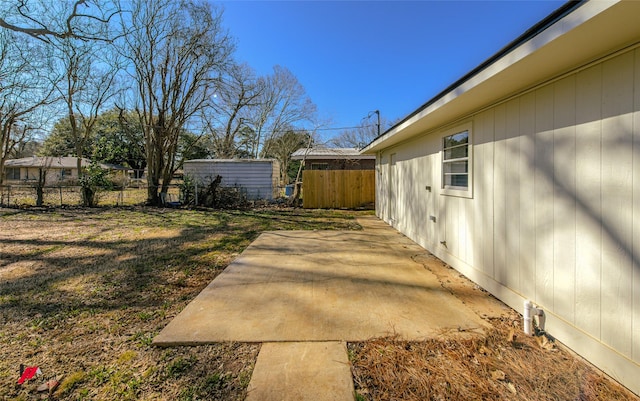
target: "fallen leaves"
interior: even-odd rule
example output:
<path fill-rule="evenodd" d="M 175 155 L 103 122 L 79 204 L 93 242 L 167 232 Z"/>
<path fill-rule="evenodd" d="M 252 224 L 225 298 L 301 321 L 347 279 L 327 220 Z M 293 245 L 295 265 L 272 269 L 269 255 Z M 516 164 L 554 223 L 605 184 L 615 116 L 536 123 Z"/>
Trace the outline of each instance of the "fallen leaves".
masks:
<path fill-rule="evenodd" d="M 558 348 L 549 338 L 524 336 L 515 329 L 511 318 L 491 319 L 494 328 L 485 333 L 484 337 L 432 339 L 421 342 L 405 342 L 395 337 L 379 339 L 348 345 L 358 400 L 456 400 L 487 401 L 510 400 L 515 401 L 538 400 L 567 400 L 596 401 L 606 399 L 638 401 L 633 395 L 605 377 L 596 375 L 591 367 Z"/>
<path fill-rule="evenodd" d="M 491 377 L 493 380 L 504 381 L 506 380 L 506 374 L 501 370 L 495 370 L 491 372 Z"/>
<path fill-rule="evenodd" d="M 554 343 L 545 335 L 543 335 L 535 337 L 536 341 L 540 348 L 541 348 L 548 351 L 553 351 L 557 350 L 557 349 Z"/>

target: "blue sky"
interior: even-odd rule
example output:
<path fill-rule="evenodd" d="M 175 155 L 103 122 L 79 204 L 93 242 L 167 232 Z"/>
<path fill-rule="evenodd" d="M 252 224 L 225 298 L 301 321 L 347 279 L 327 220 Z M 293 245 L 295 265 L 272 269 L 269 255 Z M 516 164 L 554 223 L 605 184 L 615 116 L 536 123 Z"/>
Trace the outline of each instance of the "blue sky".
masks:
<path fill-rule="evenodd" d="M 228 1 L 222 2 L 225 24 L 237 43 L 236 59 L 249 64 L 260 74 L 269 74 L 274 65 L 286 66 L 296 76 L 318 108 L 321 118 L 327 120 L 330 127 L 351 127 L 359 124 L 370 111 L 379 109 L 383 117 L 392 122 L 403 118 L 502 48 L 533 25 L 561 6 L 565 1 L 540 1 Z M 327 138 L 339 131 L 326 131 Z"/>

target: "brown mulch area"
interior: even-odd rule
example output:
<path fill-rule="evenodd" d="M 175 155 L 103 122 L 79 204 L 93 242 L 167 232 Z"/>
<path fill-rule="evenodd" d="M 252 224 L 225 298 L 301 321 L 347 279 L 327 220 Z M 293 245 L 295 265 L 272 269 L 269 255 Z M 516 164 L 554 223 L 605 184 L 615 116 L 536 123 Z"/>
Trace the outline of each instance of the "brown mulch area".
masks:
<path fill-rule="evenodd" d="M 622 400 L 639 401 L 640 397 L 636 396 L 574 354 L 558 346 L 545 335 L 527 336 L 522 333 L 520 316 L 514 313 L 510 316 L 486 319 L 494 326 L 482 336 L 460 336 L 444 335 L 440 338 L 417 342 L 403 341 L 397 337 L 381 338 L 366 342 L 348 344 L 357 401 L 374 400 L 379 401 L 404 400 L 427 401 L 453 400 L 576 401 Z"/>
<path fill-rule="evenodd" d="M 348 344 L 357 396 L 357 401 L 415 400 L 425 401 L 448 400 L 581 401 L 614 400 L 640 401 L 640 397 L 636 396 L 540 331 L 538 336 L 527 336 L 523 333 L 521 315 L 498 300 L 440 260 L 426 252 L 413 258 L 437 277 L 444 288 L 493 326 L 482 335 L 442 333 L 441 338 L 418 342 L 408 342 L 396 337 L 383 338 L 361 343 Z"/>

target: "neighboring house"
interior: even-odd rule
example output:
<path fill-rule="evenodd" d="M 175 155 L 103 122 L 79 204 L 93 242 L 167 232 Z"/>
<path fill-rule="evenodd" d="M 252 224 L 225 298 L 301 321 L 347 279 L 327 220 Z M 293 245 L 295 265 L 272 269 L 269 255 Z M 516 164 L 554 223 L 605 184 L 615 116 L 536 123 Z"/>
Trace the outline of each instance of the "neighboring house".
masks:
<path fill-rule="evenodd" d="M 640 191 L 640 1 L 593 1 L 567 4 L 376 139 L 361 152 L 376 156 L 376 211 L 378 216 L 521 313 L 524 301 L 529 299 L 545 312 L 546 331 L 639 395 L 640 391 Z"/>
<path fill-rule="evenodd" d="M 248 199 L 273 199 L 279 196 L 279 162 L 274 159 L 198 159 L 185 161 L 183 167 L 184 175 L 194 179 L 200 185 L 209 185 L 218 175 L 222 177 L 220 187 L 238 187 L 244 190 Z"/>
<path fill-rule="evenodd" d="M 354 148 L 310 148 L 312 149 L 300 148 L 292 154 L 292 160 L 303 160 L 305 170 L 373 170 L 375 167 L 375 155 L 366 155 L 360 154 L 359 150 Z"/>
<path fill-rule="evenodd" d="M 41 170 L 46 173 L 46 178 L 45 182 L 47 185 L 65 181 L 72 181 L 78 178 L 77 161 L 77 157 L 37 157 L 35 156 L 17 159 L 10 159 L 5 161 L 5 184 L 17 184 L 37 181 Z M 85 167 L 91 163 L 87 160 L 82 158 L 82 166 Z"/>

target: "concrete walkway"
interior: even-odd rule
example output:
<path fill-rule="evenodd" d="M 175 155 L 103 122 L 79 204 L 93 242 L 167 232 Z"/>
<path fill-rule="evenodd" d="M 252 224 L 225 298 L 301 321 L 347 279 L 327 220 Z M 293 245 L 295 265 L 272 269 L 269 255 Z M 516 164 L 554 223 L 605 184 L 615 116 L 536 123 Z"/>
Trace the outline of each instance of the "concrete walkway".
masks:
<path fill-rule="evenodd" d="M 354 388 L 345 342 L 296 342 L 294 343 L 264 343 L 261 348 L 248 389 L 246 401 L 335 401 L 354 400 Z"/>
<path fill-rule="evenodd" d="M 364 231 L 281 231 L 264 233 L 255 241 L 206 288 L 154 339 L 154 344 L 163 346 L 233 341 L 263 343 L 249 388 L 248 400 L 353 400 L 353 389 L 345 343 L 396 334 L 407 340 L 416 340 L 445 335 L 468 335 L 481 332 L 488 324 L 443 286 L 437 276 L 425 268 L 425 261 L 436 261 L 425 250 L 374 217 L 358 219 Z"/>

